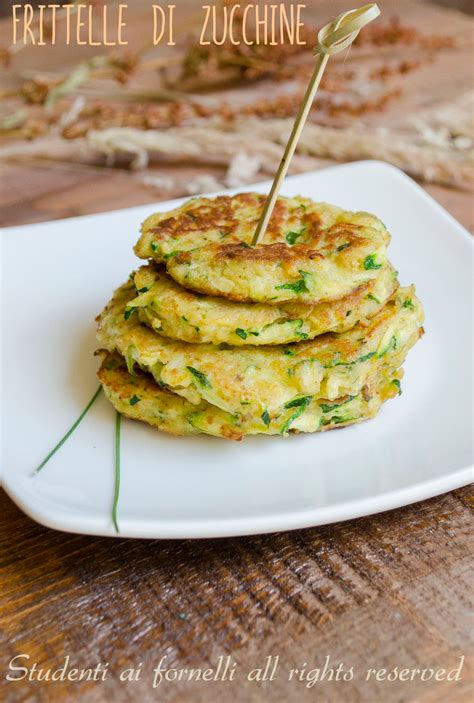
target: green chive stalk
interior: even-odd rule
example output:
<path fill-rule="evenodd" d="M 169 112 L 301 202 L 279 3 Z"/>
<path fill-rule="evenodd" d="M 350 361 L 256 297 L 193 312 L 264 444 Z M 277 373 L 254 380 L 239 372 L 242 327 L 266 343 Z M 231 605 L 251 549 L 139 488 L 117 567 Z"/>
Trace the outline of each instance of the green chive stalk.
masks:
<path fill-rule="evenodd" d="M 116 532 L 119 533 L 119 529 L 117 519 L 117 509 L 120 491 L 120 471 L 121 427 L 121 414 L 117 412 L 116 414 L 115 433 L 115 479 L 114 494 L 112 512 L 112 519 Z"/>
<path fill-rule="evenodd" d="M 96 400 L 102 388 L 100 385 L 89 402 L 78 418 L 62 438 L 34 471 L 35 474 L 39 473 L 55 454 L 73 433 L 84 418 Z"/>

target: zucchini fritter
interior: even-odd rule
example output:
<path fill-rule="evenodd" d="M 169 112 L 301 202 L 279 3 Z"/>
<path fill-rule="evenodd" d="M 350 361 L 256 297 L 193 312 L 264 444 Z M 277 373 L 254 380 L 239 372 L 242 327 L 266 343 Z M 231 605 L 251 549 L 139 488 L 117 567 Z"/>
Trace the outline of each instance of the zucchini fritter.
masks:
<path fill-rule="evenodd" d="M 102 347 L 110 352 L 117 352 L 125 357 L 130 374 L 134 372 L 135 365 L 151 373 L 158 384 L 185 398 L 194 405 L 199 405 L 202 400 L 233 414 L 249 413 L 259 416 L 266 411 L 272 416 L 290 403 L 299 403 L 301 398 L 322 398 L 332 401 L 342 396 L 359 394 L 366 383 L 386 365 L 395 368 L 401 365 L 409 348 L 416 342 L 422 332 L 423 310 L 412 287 L 399 289 L 367 326 L 359 325 L 341 334 L 327 333 L 313 340 L 280 347 L 244 347 L 234 348 L 204 344 L 197 345 L 168 339 L 141 325 L 137 313 L 127 307 L 135 295 L 135 287 L 131 281 L 118 289 L 99 318 L 98 340 Z"/>
<path fill-rule="evenodd" d="M 398 286 L 395 271 L 389 266 L 384 269 L 379 278 L 362 285 L 350 295 L 330 303 L 320 303 L 312 306 L 299 303 L 283 303 L 277 306 L 263 303 L 238 303 L 213 296 L 204 296 L 185 289 L 175 282 L 164 270 L 152 265 L 142 267 L 132 275 L 137 295 L 127 306 L 128 311 L 138 309 L 140 321 L 166 337 L 191 343 L 225 343 L 233 346 L 252 345 L 256 346 L 286 344 L 313 338 L 328 331 L 342 333 L 361 321 L 366 321 L 377 314 Z"/>
<path fill-rule="evenodd" d="M 370 213 L 345 211 L 338 207 L 300 197 L 278 199 L 263 242 L 254 247 L 250 246 L 266 197 L 255 193 L 242 193 L 237 195 L 192 199 L 171 212 L 153 214 L 145 221 L 135 251 L 140 258 L 150 258 L 165 265 L 169 274 L 184 287 L 204 294 L 222 296 L 237 302 L 262 302 L 274 305 L 289 301 L 310 304 L 332 301 L 352 294 L 358 288 L 377 278 L 388 264 L 386 249 L 391 237 L 382 222 Z"/>
<path fill-rule="evenodd" d="M 255 417 L 250 414 L 233 415 L 204 401 L 197 406 L 170 391 L 159 387 L 151 375 L 141 372 L 133 376 L 129 374 L 123 358 L 116 354 L 106 354 L 98 374 L 101 383 L 107 396 L 118 412 L 129 418 L 145 422 L 163 431 L 176 435 L 187 435 L 202 433 L 239 441 L 246 435 L 262 434 L 271 435 L 286 435 L 293 432 L 318 432 L 357 423 L 375 416 L 382 403 L 400 393 L 401 371 L 385 369 L 384 373 L 365 386 L 356 396 L 347 395 L 333 401 L 302 398 L 300 403 L 290 403 L 279 412 L 271 416 L 267 412 Z"/>

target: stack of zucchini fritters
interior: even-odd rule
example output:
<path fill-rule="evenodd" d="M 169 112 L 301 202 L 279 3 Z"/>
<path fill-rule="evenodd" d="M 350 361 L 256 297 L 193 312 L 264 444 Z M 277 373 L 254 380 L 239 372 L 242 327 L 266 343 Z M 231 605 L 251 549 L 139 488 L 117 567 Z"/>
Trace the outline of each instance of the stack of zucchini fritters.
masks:
<path fill-rule="evenodd" d="M 422 333 L 423 309 L 412 287 L 401 288 L 386 255 L 390 237 L 382 222 L 366 212 L 355 213 L 300 197 L 279 198 L 262 243 L 254 247 L 250 244 L 266 198 L 260 194 L 244 193 L 232 197 L 194 198 L 172 212 L 152 214 L 145 222 L 135 252 L 142 259 L 148 259 L 115 294 L 99 318 L 98 338 L 104 359 L 98 375 L 109 399 L 120 413 L 176 435 L 204 433 L 238 440 L 248 434 L 287 434 L 293 432 L 315 432 L 348 425 L 374 416 L 384 401 L 400 393 L 401 363 Z"/>

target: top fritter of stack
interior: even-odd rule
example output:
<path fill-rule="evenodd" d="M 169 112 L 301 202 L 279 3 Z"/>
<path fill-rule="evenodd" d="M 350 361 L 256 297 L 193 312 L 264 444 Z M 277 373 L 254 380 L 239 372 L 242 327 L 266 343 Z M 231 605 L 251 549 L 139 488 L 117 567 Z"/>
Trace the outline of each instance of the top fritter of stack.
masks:
<path fill-rule="evenodd" d="M 286 344 L 312 338 L 327 331 L 342 332 L 375 315 L 392 295 L 397 286 L 396 275 L 386 257 L 390 236 L 384 224 L 375 216 L 365 212 L 350 212 L 334 206 L 300 197 L 278 199 L 262 243 L 252 248 L 251 243 L 266 196 L 253 193 L 242 193 L 235 196 L 193 199 L 171 212 L 153 214 L 145 221 L 135 251 L 139 257 L 162 265 L 143 266 L 134 276 L 138 297 L 129 303 L 129 309 L 139 308 L 142 321 L 166 336 L 193 343 L 226 343 L 232 345 Z"/>

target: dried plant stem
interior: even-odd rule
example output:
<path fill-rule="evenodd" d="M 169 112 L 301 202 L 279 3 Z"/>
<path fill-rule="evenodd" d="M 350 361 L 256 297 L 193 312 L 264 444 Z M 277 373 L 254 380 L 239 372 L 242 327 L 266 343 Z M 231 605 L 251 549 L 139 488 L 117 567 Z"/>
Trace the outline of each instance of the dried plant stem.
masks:
<path fill-rule="evenodd" d="M 203 95 L 194 95 L 191 93 L 183 93 L 179 91 L 165 89 L 155 90 L 120 90 L 115 91 L 105 89 L 101 86 L 95 86 L 87 87 L 80 90 L 80 94 L 86 97 L 95 98 L 99 98 L 103 100 L 123 102 L 155 103 L 162 102 L 183 102 L 191 104 L 203 105 L 207 107 L 213 107 L 217 109 L 221 102 L 216 98 L 210 97 Z"/>
<path fill-rule="evenodd" d="M 140 68 L 144 70 L 151 70 L 167 68 L 174 66 L 179 66 L 182 62 L 182 56 L 178 54 L 178 55 L 169 56 L 165 57 L 156 57 L 147 59 L 143 59 L 140 64 Z"/>
<path fill-rule="evenodd" d="M 474 171 L 471 151 L 464 152 L 423 143 L 420 136 L 414 137 L 398 135 L 392 132 L 387 133 L 362 131 L 351 129 L 338 129 L 308 124 L 303 131 L 298 148 L 298 152 L 317 158 L 331 159 L 344 162 L 365 159 L 377 159 L 389 162 L 416 178 L 428 182 L 468 189 L 472 188 L 474 181 Z M 242 125 L 242 129 L 252 135 L 254 139 L 267 139 L 283 143 L 291 124 L 291 120 L 259 120 L 253 119 Z"/>
<path fill-rule="evenodd" d="M 54 162 L 73 163 L 79 168 L 103 168 L 87 164 L 87 159 L 105 156 L 109 165 L 118 157 L 129 156 L 122 165 L 129 166 L 131 157 L 136 168 L 145 168 L 151 161 L 158 162 L 164 157 L 179 161 L 186 160 L 204 165 L 211 163 L 227 166 L 236 155 L 248 153 L 250 144 L 252 157 L 260 159 L 260 171 L 273 174 L 281 156 L 281 145 L 286 143 L 292 127 L 292 119 L 263 119 L 255 118 L 240 118 L 232 124 L 232 132 L 224 119 L 196 120 L 185 127 L 146 131 L 132 128 L 111 128 L 89 133 L 87 139 L 66 140 L 58 136 L 40 138 L 32 142 L 10 143 L 0 148 L 0 160 L 17 162 L 33 158 Z M 460 188 L 464 190 L 472 188 L 474 179 L 470 101 L 464 100 L 451 106 L 449 116 L 452 132 L 464 135 L 465 148 L 458 148 L 459 141 L 440 145 L 428 140 L 423 131 L 411 129 L 411 134 L 373 129 L 339 129 L 308 123 L 303 130 L 291 169 L 299 172 L 319 167 L 321 159 L 342 162 L 364 159 L 379 159 L 393 164 L 421 181 Z M 431 115 L 426 121 L 428 125 L 435 124 Z"/>

